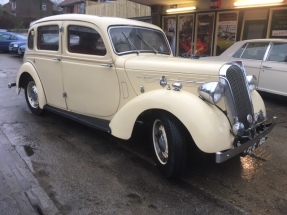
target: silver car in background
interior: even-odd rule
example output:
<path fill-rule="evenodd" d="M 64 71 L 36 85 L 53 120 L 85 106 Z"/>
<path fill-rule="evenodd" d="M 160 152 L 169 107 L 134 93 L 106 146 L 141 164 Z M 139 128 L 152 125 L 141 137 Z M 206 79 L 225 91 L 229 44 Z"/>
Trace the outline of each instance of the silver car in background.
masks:
<path fill-rule="evenodd" d="M 279 95 L 283 96 L 287 96 L 287 83 L 286 85 L 287 77 L 287 39 L 255 39 L 251 40 L 238 41 L 219 56 L 215 57 L 211 57 L 201 58 L 203 60 L 209 60 L 213 59 L 233 61 L 242 60 L 246 71 L 247 75 L 256 75 L 258 82 L 258 90 L 261 91 Z"/>

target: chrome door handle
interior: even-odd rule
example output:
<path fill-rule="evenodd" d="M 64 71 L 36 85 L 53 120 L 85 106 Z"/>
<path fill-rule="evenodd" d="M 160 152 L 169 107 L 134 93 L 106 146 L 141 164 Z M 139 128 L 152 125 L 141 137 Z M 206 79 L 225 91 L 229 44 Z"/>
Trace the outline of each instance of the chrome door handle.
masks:
<path fill-rule="evenodd" d="M 269 69 L 273 67 L 270 66 L 263 66 L 263 68 Z"/>
<path fill-rule="evenodd" d="M 113 67 L 112 64 L 101 64 L 101 66 L 105 67 L 109 67 L 109 68 Z"/>
<path fill-rule="evenodd" d="M 61 61 L 61 59 L 59 58 L 52 58 L 53 61 Z"/>

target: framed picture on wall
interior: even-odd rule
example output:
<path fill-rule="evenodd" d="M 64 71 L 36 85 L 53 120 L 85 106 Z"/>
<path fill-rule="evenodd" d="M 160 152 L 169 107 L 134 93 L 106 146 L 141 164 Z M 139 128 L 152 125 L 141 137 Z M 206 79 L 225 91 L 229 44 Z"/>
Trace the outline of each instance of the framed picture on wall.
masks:
<path fill-rule="evenodd" d="M 235 43 L 236 39 L 238 20 L 238 13 L 237 11 L 234 11 L 230 12 L 219 12 L 217 15 L 217 20 L 215 38 L 214 53 L 215 55 L 219 55 L 232 45 Z"/>
<path fill-rule="evenodd" d="M 178 49 L 178 53 L 177 55 L 181 57 L 185 57 L 188 58 L 192 56 L 193 43 L 194 25 L 194 15 L 192 14 L 190 15 L 179 15 L 178 18 L 178 37 L 177 35 L 178 41 L 177 45 Z"/>
<path fill-rule="evenodd" d="M 213 12 L 211 13 L 202 13 L 196 14 L 196 27 L 195 42 L 195 46 L 193 52 L 194 56 L 208 56 L 212 55 L 213 34 L 214 28 L 215 13 Z"/>
<path fill-rule="evenodd" d="M 269 21 L 269 38 L 287 38 L 287 8 L 281 8 L 279 9 L 271 9 L 271 13 Z"/>
<path fill-rule="evenodd" d="M 244 23 L 244 27 L 242 36 L 242 40 L 253 39 L 257 39 L 266 38 L 267 24 L 267 20 L 263 19 L 264 20 L 245 20 Z"/>
<path fill-rule="evenodd" d="M 162 28 L 166 35 L 170 44 L 172 51 L 175 56 L 176 52 L 176 35 L 177 29 L 176 16 L 163 16 L 162 19 Z"/>

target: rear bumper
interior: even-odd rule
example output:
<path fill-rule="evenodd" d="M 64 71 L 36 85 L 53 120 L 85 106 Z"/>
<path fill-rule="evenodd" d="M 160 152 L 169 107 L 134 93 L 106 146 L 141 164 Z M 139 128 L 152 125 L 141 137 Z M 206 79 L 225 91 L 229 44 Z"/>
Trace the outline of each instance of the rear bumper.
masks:
<path fill-rule="evenodd" d="M 273 117 L 273 122 L 269 124 L 266 125 L 266 129 L 262 132 L 256 136 L 252 139 L 239 146 L 229 150 L 221 152 L 217 152 L 216 155 L 216 163 L 221 163 L 241 153 L 251 154 L 253 150 L 254 150 L 263 144 L 267 138 L 267 134 L 272 130 L 277 123 L 277 118 L 275 117 Z"/>

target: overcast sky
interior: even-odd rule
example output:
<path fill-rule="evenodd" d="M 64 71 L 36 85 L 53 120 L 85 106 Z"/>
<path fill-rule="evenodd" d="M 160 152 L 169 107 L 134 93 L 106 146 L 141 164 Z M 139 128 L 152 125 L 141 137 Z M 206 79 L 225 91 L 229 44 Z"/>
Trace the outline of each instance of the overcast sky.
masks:
<path fill-rule="evenodd" d="M 2 5 L 7 3 L 9 0 L 0 0 L 0 4 L 2 4 Z"/>

